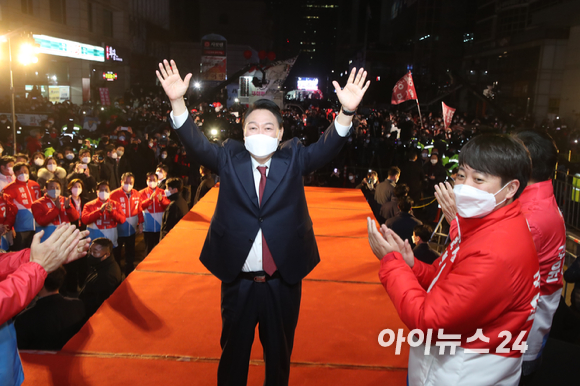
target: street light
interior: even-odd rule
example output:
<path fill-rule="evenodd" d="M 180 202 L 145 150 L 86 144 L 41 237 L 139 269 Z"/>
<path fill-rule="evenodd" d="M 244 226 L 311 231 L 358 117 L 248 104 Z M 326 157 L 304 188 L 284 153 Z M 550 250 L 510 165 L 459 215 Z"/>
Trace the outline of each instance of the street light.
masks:
<path fill-rule="evenodd" d="M 13 76 L 12 61 L 13 63 L 12 57 L 11 36 L 0 36 L 0 42 L 8 42 L 9 62 L 10 81 L 11 101 L 12 117 L 13 139 L 13 145 L 14 155 L 17 155 L 17 143 L 16 136 L 17 132 L 16 125 L 15 102 L 15 92 Z M 19 62 L 24 65 L 27 65 L 31 63 L 37 63 L 38 59 L 35 54 L 37 50 L 31 43 L 24 43 L 21 47 L 18 58 Z"/>

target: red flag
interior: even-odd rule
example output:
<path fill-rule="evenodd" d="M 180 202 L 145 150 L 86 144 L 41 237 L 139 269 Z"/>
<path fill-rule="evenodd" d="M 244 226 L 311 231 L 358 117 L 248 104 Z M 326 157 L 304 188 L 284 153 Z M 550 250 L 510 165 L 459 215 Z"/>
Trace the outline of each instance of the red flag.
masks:
<path fill-rule="evenodd" d="M 452 120 L 452 118 L 456 110 L 457 109 L 452 108 L 448 106 L 443 102 L 442 101 L 442 106 L 443 116 L 445 127 L 446 128 L 450 127 Z"/>
<path fill-rule="evenodd" d="M 396 84 L 393 90 L 392 99 L 391 103 L 396 105 L 408 100 L 418 99 L 416 93 L 412 76 L 410 70 L 406 75 L 401 78 Z"/>

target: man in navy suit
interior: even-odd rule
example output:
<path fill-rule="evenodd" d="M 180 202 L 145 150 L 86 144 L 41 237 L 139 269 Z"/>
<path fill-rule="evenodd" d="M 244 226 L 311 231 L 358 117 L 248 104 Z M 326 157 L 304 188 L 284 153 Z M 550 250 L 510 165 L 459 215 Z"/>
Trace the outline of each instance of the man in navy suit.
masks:
<path fill-rule="evenodd" d="M 295 330 L 298 319 L 301 296 L 301 281 L 317 264 L 320 260 L 303 188 L 303 177 L 332 160 L 346 143 L 353 116 L 370 82 L 365 83 L 366 71 L 353 69 L 344 88 L 333 82 L 342 109 L 336 119 L 317 142 L 307 147 L 295 138 L 280 144 L 283 134 L 282 119 L 279 107 L 271 101 L 262 99 L 250 107 L 243 118 L 244 143 L 228 139 L 221 144 L 210 143 L 189 116 L 183 97 L 187 90 L 192 75 L 188 74 L 182 79 L 174 62 L 163 61 L 157 75 L 172 105 L 171 121 L 189 156 L 220 175 L 220 189 L 216 207 L 200 257 L 206 268 L 222 281 L 222 332 L 221 341 L 222 353 L 218 369 L 218 385 L 246 385 L 248 368 L 255 327 L 259 324 L 259 336 L 263 346 L 266 366 L 265 385 L 287 385 Z"/>

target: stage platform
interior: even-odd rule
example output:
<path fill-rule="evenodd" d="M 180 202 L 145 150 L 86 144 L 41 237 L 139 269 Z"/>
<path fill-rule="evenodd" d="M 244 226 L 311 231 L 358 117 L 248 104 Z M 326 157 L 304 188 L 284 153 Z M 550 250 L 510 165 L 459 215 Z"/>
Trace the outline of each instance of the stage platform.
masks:
<path fill-rule="evenodd" d="M 221 350 L 219 342 L 221 328 L 220 307 L 220 282 L 199 262 L 199 256 L 216 203 L 218 190 L 214 187 L 147 257 L 59 353 L 25 352 L 21 354 L 25 375 L 24 385 L 216 385 L 218 363 Z M 379 263 L 370 250 L 366 234 L 366 216 L 373 216 L 359 189 L 306 188 L 306 194 L 322 261 L 303 282 L 301 310 L 295 340 L 290 378 L 290 385 L 365 385 L 406 386 L 408 346 L 403 344 L 401 355 L 395 355 L 395 347 L 382 348 L 377 342 L 380 330 L 405 328 L 378 279 Z M 248 385 L 262 385 L 264 378 L 264 365 L 261 345 L 256 335 L 251 357 Z"/>

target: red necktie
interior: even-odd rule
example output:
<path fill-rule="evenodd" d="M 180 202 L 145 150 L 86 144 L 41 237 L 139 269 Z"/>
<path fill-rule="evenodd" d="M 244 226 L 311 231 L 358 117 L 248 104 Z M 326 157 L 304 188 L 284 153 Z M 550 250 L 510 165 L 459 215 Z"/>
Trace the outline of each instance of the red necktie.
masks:
<path fill-rule="evenodd" d="M 273 275 L 277 268 L 265 239 L 265 238 L 262 232 L 262 255 L 263 269 L 269 276 Z M 257 166 L 259 173 L 260 171 L 261 177 L 259 187 L 259 200 L 261 205 L 262 198 L 266 184 L 266 172 L 267 166 Z"/>

